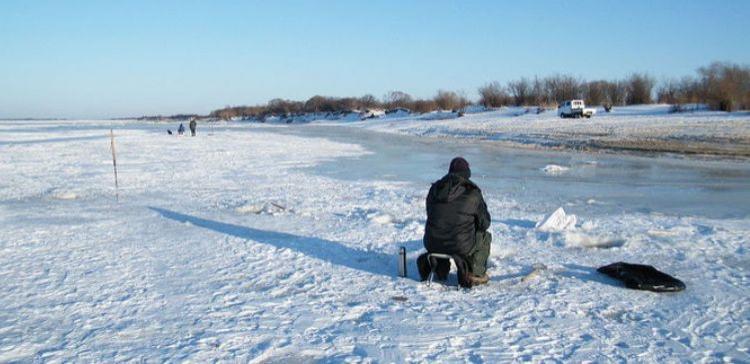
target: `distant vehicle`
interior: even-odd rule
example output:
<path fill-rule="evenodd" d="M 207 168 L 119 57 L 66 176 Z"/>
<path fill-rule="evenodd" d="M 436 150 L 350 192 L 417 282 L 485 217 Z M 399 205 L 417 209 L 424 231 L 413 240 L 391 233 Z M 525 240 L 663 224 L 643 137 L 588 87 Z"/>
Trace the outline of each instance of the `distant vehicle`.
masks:
<path fill-rule="evenodd" d="M 596 111 L 594 108 L 586 108 L 583 100 L 568 100 L 563 103 L 558 109 L 558 115 L 562 118 L 577 118 L 584 117 L 589 118 L 594 115 L 595 115 Z"/>

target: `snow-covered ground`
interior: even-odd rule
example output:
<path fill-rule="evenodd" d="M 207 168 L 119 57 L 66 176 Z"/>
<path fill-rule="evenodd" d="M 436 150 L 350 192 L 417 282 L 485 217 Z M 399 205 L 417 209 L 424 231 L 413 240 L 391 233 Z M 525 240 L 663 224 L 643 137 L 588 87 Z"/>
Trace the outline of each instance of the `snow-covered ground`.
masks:
<path fill-rule="evenodd" d="M 643 105 L 639 106 L 615 107 L 609 114 L 599 107 L 596 115 L 589 119 L 560 119 L 554 109 L 537 114 L 537 108 L 503 108 L 495 111 L 471 113 L 459 118 L 456 113 L 439 112 L 415 116 L 397 117 L 387 117 L 347 124 L 387 132 L 393 132 L 424 136 L 469 138 L 491 140 L 519 145 L 572 148 L 577 149 L 594 149 L 645 151 L 750 156 L 750 114 L 746 112 L 732 113 L 705 111 L 670 113 L 671 105 Z"/>
<path fill-rule="evenodd" d="M 0 307 L 0 361 L 73 361 L 80 362 L 141 361 L 374 362 L 467 362 L 530 361 L 750 362 L 750 206 L 750 164 L 741 160 L 719 161 L 504 149 L 492 145 L 373 133 L 363 129 L 316 126 L 293 127 L 235 123 L 199 127 L 198 137 L 166 136 L 164 124 L 97 121 L 0 121 Z M 452 155 L 467 155 L 493 215 L 490 284 L 466 291 L 437 284 L 428 287 L 418 281 L 413 259 L 420 253 L 424 219 L 424 199 L 430 181 L 440 178 Z M 596 267 L 618 261 L 650 264 L 685 281 L 688 290 L 670 295 L 632 290 L 594 272 Z M 429 135 L 452 132 L 453 120 L 399 123 L 407 133 L 435 128 Z M 116 129 L 120 202 L 115 202 L 108 128 Z M 569 226 L 559 232 L 549 224 L 541 232 L 534 225 L 561 206 L 568 215 L 555 217 Z M 408 278 L 396 278 L 397 247 L 406 245 L 410 261 Z M 390 121 L 369 121 L 367 125 L 391 130 Z M 480 115 L 461 118 L 462 128 L 469 128 Z M 738 116 L 738 128 L 746 131 L 747 124 Z M 504 121 L 486 121 L 493 128 Z"/>

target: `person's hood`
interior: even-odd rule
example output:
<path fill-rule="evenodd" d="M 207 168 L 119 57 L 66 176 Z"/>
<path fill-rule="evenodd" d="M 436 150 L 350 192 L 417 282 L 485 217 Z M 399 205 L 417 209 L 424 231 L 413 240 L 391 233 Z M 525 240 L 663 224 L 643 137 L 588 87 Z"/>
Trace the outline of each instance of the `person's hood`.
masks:
<path fill-rule="evenodd" d="M 461 176 L 461 173 L 449 173 L 435 183 L 435 196 L 438 201 L 450 201 L 454 200 L 463 194 L 469 189 L 476 188 L 476 185 L 467 178 Z"/>

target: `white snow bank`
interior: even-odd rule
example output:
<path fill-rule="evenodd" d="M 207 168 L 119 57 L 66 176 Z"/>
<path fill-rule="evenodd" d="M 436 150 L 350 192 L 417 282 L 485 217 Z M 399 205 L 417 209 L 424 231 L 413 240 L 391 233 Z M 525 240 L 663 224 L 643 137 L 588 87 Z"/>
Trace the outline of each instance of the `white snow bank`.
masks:
<path fill-rule="evenodd" d="M 387 119 L 388 118 L 403 118 L 408 117 L 412 115 L 408 110 L 404 109 L 398 109 L 396 110 L 386 114 Z"/>
<path fill-rule="evenodd" d="M 560 232 L 574 229 L 578 218 L 574 215 L 568 215 L 562 207 L 560 207 L 535 225 L 536 230 L 542 232 Z"/>
<path fill-rule="evenodd" d="M 435 111 L 428 113 L 422 115 L 417 118 L 420 120 L 430 121 L 433 120 L 447 120 L 454 119 L 458 117 L 458 113 L 450 111 L 444 111 Z"/>

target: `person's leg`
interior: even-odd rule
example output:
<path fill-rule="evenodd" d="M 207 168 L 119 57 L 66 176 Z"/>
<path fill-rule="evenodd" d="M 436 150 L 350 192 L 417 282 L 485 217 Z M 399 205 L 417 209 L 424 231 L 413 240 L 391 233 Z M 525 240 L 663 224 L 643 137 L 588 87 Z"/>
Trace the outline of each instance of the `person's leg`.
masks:
<path fill-rule="evenodd" d="M 428 277 L 431 271 L 431 268 L 428 261 L 427 257 L 428 253 L 422 253 L 417 259 L 417 263 L 418 271 L 420 276 L 420 280 L 423 281 L 427 280 Z"/>
<path fill-rule="evenodd" d="M 448 275 L 450 271 L 451 264 L 449 259 L 437 259 L 436 275 L 439 280 L 443 280 L 443 281 L 447 280 Z"/>
<path fill-rule="evenodd" d="M 467 258 L 472 274 L 476 276 L 484 276 L 486 272 L 487 261 L 490 254 L 490 250 L 492 237 L 489 232 L 477 232 L 475 245 L 471 252 Z"/>

